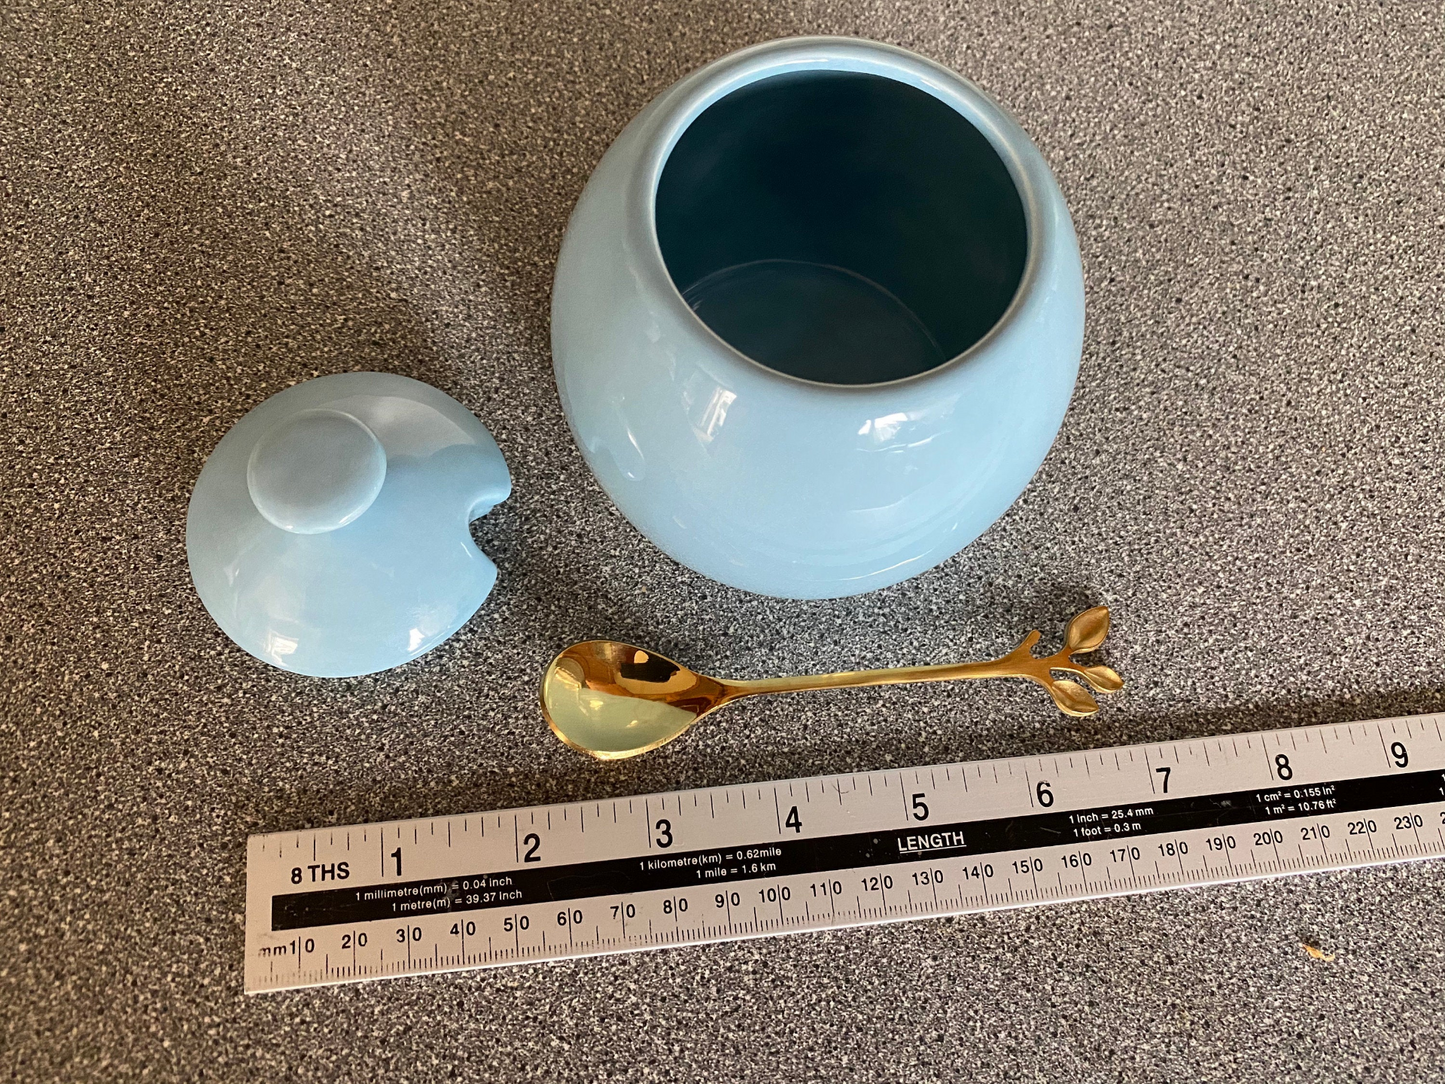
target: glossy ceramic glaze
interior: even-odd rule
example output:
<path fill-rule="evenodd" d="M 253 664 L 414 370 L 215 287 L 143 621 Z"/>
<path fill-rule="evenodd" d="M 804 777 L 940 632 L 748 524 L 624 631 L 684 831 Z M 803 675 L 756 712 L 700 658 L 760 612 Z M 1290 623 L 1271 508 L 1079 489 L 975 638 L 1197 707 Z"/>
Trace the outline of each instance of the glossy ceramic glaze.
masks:
<path fill-rule="evenodd" d="M 426 384 L 391 374 L 355 373 L 319 378 L 280 392 L 251 411 L 217 444 L 195 486 L 187 517 L 187 549 L 193 579 L 205 607 L 229 637 L 250 653 L 278 667 L 314 676 L 351 676 L 393 667 L 421 655 L 449 637 L 475 612 L 496 582 L 496 568 L 472 541 L 468 525 L 510 494 L 510 478 L 502 455 L 484 426 L 461 404 Z"/>
<path fill-rule="evenodd" d="M 851 39 L 815 38 L 774 42 L 732 54 L 688 76 L 655 99 L 609 148 L 577 202 L 563 242 L 553 294 L 552 339 L 559 393 L 578 445 L 605 491 L 640 530 L 676 559 L 707 576 L 746 590 L 784 597 L 834 597 L 868 591 L 909 578 L 956 553 L 1006 510 L 1037 469 L 1058 430 L 1077 374 L 1083 327 L 1082 275 L 1073 228 L 1057 185 L 1037 149 L 1004 110 L 959 76 L 905 50 Z M 708 226 L 706 214 L 749 214 L 727 206 L 726 186 L 679 201 L 663 182 L 672 152 L 699 117 L 705 126 L 746 98 L 728 96 L 782 77 L 796 81 L 839 72 L 893 81 L 943 104 L 983 137 L 983 156 L 995 155 L 1015 189 L 979 221 L 1006 220 L 1010 198 L 1024 222 L 1014 280 L 929 282 L 929 267 L 947 268 L 949 256 L 909 200 L 895 200 L 867 244 L 838 249 L 884 270 L 835 265 L 826 237 L 798 261 L 783 243 L 776 259 L 726 251 L 742 218 Z M 768 293 L 809 298 L 813 308 L 798 319 Z M 719 161 L 734 148 L 711 134 L 689 153 L 702 161 L 713 142 Z M 870 305 L 878 321 L 826 336 Z M 884 114 L 858 114 L 862 131 L 882 131 L 890 121 Z M 762 238 L 790 233 L 780 218 L 753 230 Z M 874 243 L 895 245 L 892 255 L 857 254 Z M 915 109 L 907 124 L 927 125 L 930 112 Z M 819 183 L 820 202 L 836 196 L 835 185 Z M 802 331 L 823 346 L 799 350 Z M 907 264 L 908 249 L 923 250 L 926 259 Z M 940 224 L 940 237 L 971 227 Z M 864 341 L 874 325 L 887 332 L 875 342 Z M 867 177 L 843 192 L 866 190 Z"/>

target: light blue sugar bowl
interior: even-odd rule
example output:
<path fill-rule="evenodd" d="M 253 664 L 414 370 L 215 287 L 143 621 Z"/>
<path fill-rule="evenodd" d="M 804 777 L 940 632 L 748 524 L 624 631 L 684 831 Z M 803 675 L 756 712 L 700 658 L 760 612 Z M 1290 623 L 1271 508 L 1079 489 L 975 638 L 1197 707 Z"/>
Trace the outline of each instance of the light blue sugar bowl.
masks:
<path fill-rule="evenodd" d="M 565 232 L 553 289 L 552 342 L 560 398 L 577 443 L 604 490 L 639 530 L 677 560 L 708 577 L 748 591 L 796 599 L 846 596 L 897 583 L 950 557 L 980 534 L 1014 501 L 1042 462 L 1061 423 L 1078 370 L 1084 319 L 1082 275 L 1075 233 L 1059 188 L 1037 148 L 1004 110 L 961 76 L 905 50 L 855 39 L 802 37 L 744 49 L 699 69 L 662 93 L 617 138 L 586 185 Z"/>

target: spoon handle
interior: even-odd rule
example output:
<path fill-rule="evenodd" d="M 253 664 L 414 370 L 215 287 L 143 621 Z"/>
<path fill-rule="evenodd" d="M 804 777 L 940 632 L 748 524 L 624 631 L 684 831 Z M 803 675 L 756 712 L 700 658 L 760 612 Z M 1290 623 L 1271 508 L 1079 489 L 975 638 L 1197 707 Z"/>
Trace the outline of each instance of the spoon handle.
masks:
<path fill-rule="evenodd" d="M 723 682 L 727 700 L 763 694 L 920 682 L 1015 677 L 1032 681 L 1047 689 L 1059 709 L 1072 716 L 1088 716 L 1098 711 L 1097 701 L 1080 683 L 1053 677 L 1053 670 L 1078 675 L 1100 693 L 1113 693 L 1123 688 L 1123 680 L 1113 669 L 1102 665 L 1084 666 L 1074 662 L 1073 655 L 1091 652 L 1103 643 L 1109 628 L 1108 607 L 1098 606 L 1079 614 L 1068 625 L 1063 648 L 1051 656 L 1037 657 L 1031 653 L 1042 634 L 1032 630 L 1014 651 L 990 661 L 929 665 L 867 671 L 853 671 L 746 681 Z"/>

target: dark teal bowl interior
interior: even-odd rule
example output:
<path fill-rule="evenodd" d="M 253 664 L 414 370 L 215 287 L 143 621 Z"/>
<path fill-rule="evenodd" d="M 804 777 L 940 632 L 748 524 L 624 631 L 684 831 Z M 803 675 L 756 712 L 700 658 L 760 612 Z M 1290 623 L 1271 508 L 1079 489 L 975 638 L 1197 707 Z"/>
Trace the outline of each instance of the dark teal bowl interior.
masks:
<path fill-rule="evenodd" d="M 899 379 L 927 371 L 958 355 L 985 336 L 1006 311 L 1021 281 L 1028 249 L 1024 207 L 1009 172 L 991 144 L 962 114 L 926 92 L 888 78 L 862 73 L 824 71 L 777 75 L 736 90 L 705 109 L 683 133 L 665 163 L 654 202 L 657 233 L 667 270 L 688 304 L 713 331 L 741 353 L 781 373 L 829 384 L 868 384 Z"/>

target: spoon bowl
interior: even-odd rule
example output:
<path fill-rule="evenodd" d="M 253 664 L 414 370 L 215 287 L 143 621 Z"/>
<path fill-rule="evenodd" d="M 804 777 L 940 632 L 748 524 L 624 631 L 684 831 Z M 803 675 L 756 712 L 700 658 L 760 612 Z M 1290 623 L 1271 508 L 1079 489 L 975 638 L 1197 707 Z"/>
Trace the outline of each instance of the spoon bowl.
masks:
<path fill-rule="evenodd" d="M 1033 630 L 1013 652 L 992 661 L 727 682 L 699 674 L 653 651 L 617 641 L 595 640 L 574 644 L 555 657 L 545 671 L 540 692 L 542 712 L 554 734 L 567 746 L 602 760 L 623 759 L 642 754 L 674 740 L 705 715 L 737 698 L 762 694 L 925 681 L 1022 677 L 1046 688 L 1061 712 L 1082 717 L 1098 711 L 1098 703 L 1080 683 L 1053 677 L 1053 670 L 1079 675 L 1098 692 L 1113 693 L 1124 687 L 1121 677 L 1106 665 L 1083 666 L 1073 661 L 1073 655 L 1093 651 L 1103 643 L 1109 628 L 1108 609 L 1100 606 L 1081 613 L 1069 623 L 1063 649 L 1052 655 L 1038 658 L 1031 653 L 1041 634 Z"/>
<path fill-rule="evenodd" d="M 551 661 L 544 675 L 541 691 L 542 711 L 553 732 L 568 746 L 601 759 L 621 759 L 647 752 L 678 737 L 697 720 L 731 698 L 724 683 L 699 674 L 655 652 L 617 641 L 595 640 L 572 645 Z"/>

